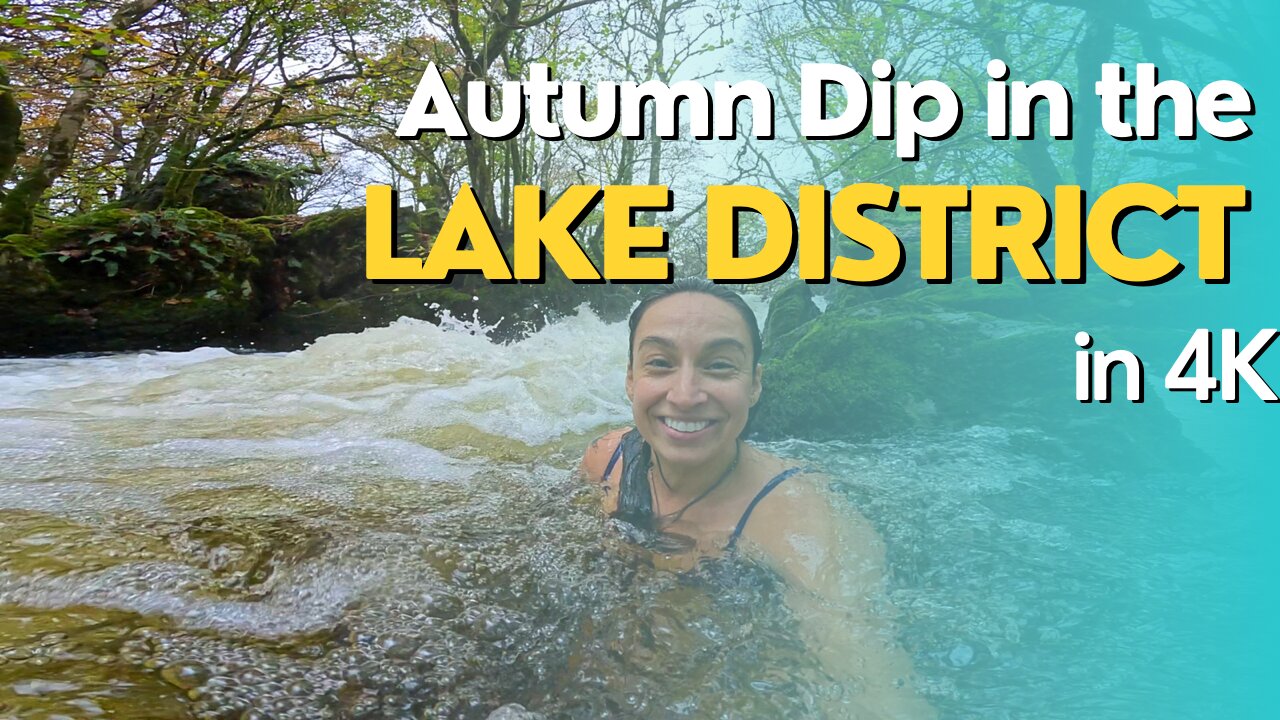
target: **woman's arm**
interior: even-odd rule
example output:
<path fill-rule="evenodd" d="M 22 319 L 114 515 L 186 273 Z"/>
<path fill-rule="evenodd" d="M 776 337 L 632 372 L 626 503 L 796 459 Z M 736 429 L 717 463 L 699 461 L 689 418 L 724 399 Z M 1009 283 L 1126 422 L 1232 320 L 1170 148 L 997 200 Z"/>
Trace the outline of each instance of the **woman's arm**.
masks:
<path fill-rule="evenodd" d="M 826 490 L 826 478 L 810 475 L 788 481 L 757 509 L 745 536 L 759 547 L 788 583 L 786 601 L 800 624 L 803 639 L 825 669 L 843 689 L 841 696 L 825 699 L 824 717 L 887 720 L 929 720 L 937 714 L 915 691 L 912 685 L 913 670 L 907 653 L 894 641 L 884 585 L 884 552 L 882 540 L 867 520 L 851 508 L 835 509 L 841 502 Z"/>

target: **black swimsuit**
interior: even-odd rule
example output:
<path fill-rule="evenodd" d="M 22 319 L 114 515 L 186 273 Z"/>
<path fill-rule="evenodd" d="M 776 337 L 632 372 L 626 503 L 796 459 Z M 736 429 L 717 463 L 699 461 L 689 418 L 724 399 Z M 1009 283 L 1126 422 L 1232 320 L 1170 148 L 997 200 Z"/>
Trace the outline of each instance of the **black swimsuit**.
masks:
<path fill-rule="evenodd" d="M 733 549 L 738 539 L 745 528 L 752 513 L 758 504 L 762 500 L 779 485 L 790 477 L 802 471 L 802 467 L 795 467 L 783 471 L 769 480 L 754 497 L 749 504 L 738 522 L 725 547 L 726 551 Z M 620 440 L 608 463 L 602 479 L 607 481 L 614 468 L 623 455 L 623 444 Z"/>

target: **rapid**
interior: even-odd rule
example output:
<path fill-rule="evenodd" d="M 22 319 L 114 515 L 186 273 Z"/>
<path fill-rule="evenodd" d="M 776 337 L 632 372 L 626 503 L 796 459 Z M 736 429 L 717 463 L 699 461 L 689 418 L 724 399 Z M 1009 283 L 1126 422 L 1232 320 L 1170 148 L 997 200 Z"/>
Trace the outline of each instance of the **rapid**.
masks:
<path fill-rule="evenodd" d="M 624 393 L 627 328 L 582 311 L 509 344 L 496 344 L 476 322 L 403 320 L 356 334 L 332 335 L 289 354 L 235 353 L 223 349 L 0 361 L 0 718 L 484 718 L 497 707 L 516 702 L 549 718 L 658 717 L 723 718 L 819 717 L 815 699 L 831 681 L 808 653 L 774 575 L 747 562 L 689 574 L 658 570 L 627 553 L 574 470 L 589 440 L 631 417 Z M 1228 590 L 1186 569 L 1230 562 L 1199 542 L 1181 503 L 1150 501 L 1160 478 L 1126 480 L 1073 466 L 1045 437 L 1016 428 L 975 426 L 960 432 L 843 443 L 777 442 L 766 449 L 822 468 L 886 539 L 895 638 L 913 658 L 919 691 L 947 718 L 1127 718 L 1134 707 L 1170 702 L 1162 683 L 1182 678 L 1202 683 L 1207 662 L 1185 654 L 1178 592 L 1205 598 L 1199 613 L 1229 613 Z"/>

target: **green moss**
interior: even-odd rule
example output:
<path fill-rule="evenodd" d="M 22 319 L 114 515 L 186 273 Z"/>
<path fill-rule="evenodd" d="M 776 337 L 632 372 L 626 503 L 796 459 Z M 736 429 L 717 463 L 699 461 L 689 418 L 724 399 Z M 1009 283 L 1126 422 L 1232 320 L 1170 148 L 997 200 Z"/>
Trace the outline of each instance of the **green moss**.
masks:
<path fill-rule="evenodd" d="M 71 217 L 40 229 L 37 234 L 39 240 L 45 247 L 56 250 L 65 246 L 82 244 L 95 233 L 122 229 L 129 225 L 138 214 L 134 211 L 123 208 L 102 208 L 91 212 Z"/>
<path fill-rule="evenodd" d="M 907 408 L 916 398 L 912 369 L 905 360 L 918 354 L 917 337 L 905 326 L 892 321 L 826 316 L 813 322 L 793 345 L 766 364 L 764 392 L 755 413 L 754 430 L 765 437 L 799 436 L 820 439 L 844 439 L 889 433 L 907 426 L 910 419 Z"/>
<path fill-rule="evenodd" d="M 0 250 L 11 251 L 22 256 L 33 259 L 39 258 L 47 246 L 36 238 L 28 234 L 13 234 L 0 238 Z"/>
<path fill-rule="evenodd" d="M 775 294 L 770 301 L 763 334 L 763 341 L 766 359 L 771 355 L 771 351 L 782 346 L 782 338 L 790 333 L 794 332 L 821 314 L 814 302 L 808 284 L 801 282 L 794 282 Z"/>
<path fill-rule="evenodd" d="M 269 253 L 275 241 L 268 228 L 228 218 L 205 208 L 187 208 L 150 213 L 121 208 L 105 208 L 61 221 L 39 231 L 38 242 L 54 253 L 49 266 L 56 276 L 76 287 L 79 292 L 95 293 L 131 290 L 162 295 L 202 293 L 213 290 L 226 294 L 239 294 L 252 269 L 261 263 L 260 256 Z"/>
<path fill-rule="evenodd" d="M 926 302 L 952 310 L 972 310 L 1012 318 L 1034 318 L 1041 314 L 1034 302 L 1031 294 L 1025 285 L 1014 282 L 995 284 L 980 284 L 967 280 L 946 284 L 929 285 L 904 293 L 901 297 L 906 300 Z"/>

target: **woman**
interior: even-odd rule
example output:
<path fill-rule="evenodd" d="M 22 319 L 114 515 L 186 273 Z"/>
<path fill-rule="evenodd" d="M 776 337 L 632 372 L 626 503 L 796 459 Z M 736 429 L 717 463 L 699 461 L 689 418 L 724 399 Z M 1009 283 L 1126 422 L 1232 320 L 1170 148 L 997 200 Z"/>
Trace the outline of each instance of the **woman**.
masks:
<path fill-rule="evenodd" d="M 657 557 L 686 566 L 706 557 L 741 551 L 770 565 L 788 583 L 788 604 L 806 630 L 806 641 L 831 674 L 848 679 L 846 694 L 824 709 L 826 717 L 889 718 L 930 718 L 933 711 L 910 690 L 908 658 L 888 641 L 880 596 L 883 583 L 883 550 L 877 533 L 853 510 L 836 513 L 824 479 L 747 444 L 740 439 L 762 391 L 761 339 L 754 313 L 737 294 L 703 280 L 683 280 L 663 288 L 640 303 L 631 315 L 626 392 L 633 405 L 634 428 L 610 432 L 591 445 L 582 462 L 583 475 L 601 488 L 605 513 L 680 542 L 681 551 L 658 552 Z"/>

